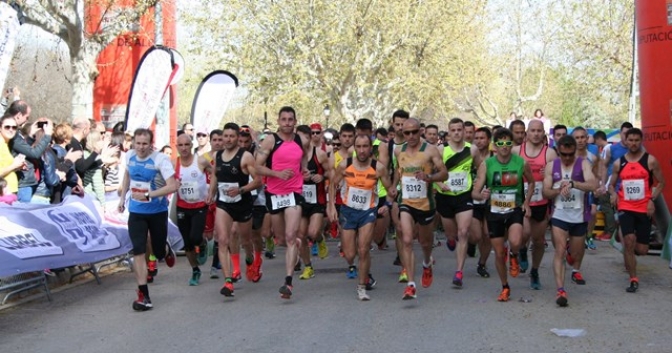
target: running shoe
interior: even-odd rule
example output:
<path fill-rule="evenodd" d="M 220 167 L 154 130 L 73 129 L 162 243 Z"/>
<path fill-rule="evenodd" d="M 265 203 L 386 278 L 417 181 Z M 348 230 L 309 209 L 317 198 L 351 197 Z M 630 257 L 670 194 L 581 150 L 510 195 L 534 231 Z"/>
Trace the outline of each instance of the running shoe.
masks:
<path fill-rule="evenodd" d="M 273 240 L 274 239 L 270 237 L 266 239 L 265 244 L 265 257 L 269 259 L 271 259 L 275 258 L 275 254 L 274 251 L 275 245 Z"/>
<path fill-rule="evenodd" d="M 456 271 L 452 281 L 453 285 L 454 285 L 458 287 L 462 287 L 463 283 L 463 272 L 461 271 Z"/>
<path fill-rule="evenodd" d="M 631 278 L 630 285 L 626 290 L 626 292 L 631 293 L 635 293 L 638 289 L 638 279 L 636 278 Z"/>
<path fill-rule="evenodd" d="M 218 279 L 219 277 L 220 270 L 215 267 L 211 267 L 210 272 L 210 278 L 213 279 Z"/>
<path fill-rule="evenodd" d="M 226 281 L 223 287 L 221 288 L 220 293 L 221 294 L 227 297 L 234 297 L 234 287 L 232 282 Z"/>
<path fill-rule="evenodd" d="M 232 282 L 235 283 L 242 279 L 242 276 L 240 272 L 238 271 L 234 271 L 232 275 Z"/>
<path fill-rule="evenodd" d="M 594 242 L 593 238 L 588 238 L 586 241 L 586 245 L 587 249 L 592 250 L 597 250 L 597 247 L 595 243 Z"/>
<path fill-rule="evenodd" d="M 198 286 L 201 276 L 201 271 L 199 270 L 195 270 L 192 272 L 192 276 L 190 280 L 189 281 L 189 286 Z"/>
<path fill-rule="evenodd" d="M 398 253 L 393 263 L 394 266 L 402 266 L 402 264 L 399 256 Z"/>
<path fill-rule="evenodd" d="M 295 272 L 301 272 L 301 261 L 300 260 L 298 261 L 297 262 L 295 266 L 294 269 Z"/>
<path fill-rule="evenodd" d="M 416 299 L 417 297 L 416 292 L 416 288 L 413 286 L 409 285 L 405 288 L 403 296 L 403 298 L 401 299 L 405 300 Z"/>
<path fill-rule="evenodd" d="M 433 272 L 431 264 L 429 267 L 427 267 L 423 266 L 423 271 L 422 276 L 421 283 L 424 288 L 426 288 L 430 287 L 433 281 Z"/>
<path fill-rule="evenodd" d="M 356 266 L 350 266 L 346 275 L 348 279 L 354 279 L 358 278 L 358 272 Z"/>
<path fill-rule="evenodd" d="M 145 311 L 149 310 L 153 308 L 153 306 L 149 298 L 145 298 L 143 293 L 139 290 L 137 290 L 137 292 L 138 298 L 133 302 L 132 306 L 133 310 L 138 311 Z"/>
<path fill-rule="evenodd" d="M 539 290 L 541 289 L 541 285 L 539 276 L 538 272 L 533 270 L 530 274 L 530 288 L 534 290 Z"/>
<path fill-rule="evenodd" d="M 318 255 L 320 259 L 324 259 L 328 257 L 329 253 L 329 250 L 327 246 L 326 241 L 325 239 L 322 239 L 322 241 L 317 242 L 317 249 L 318 247 L 317 255 Z"/>
<path fill-rule="evenodd" d="M 366 287 L 363 285 L 358 285 L 357 287 L 357 291 L 358 299 L 361 301 L 369 301 L 370 299 L 370 298 L 366 292 Z"/>
<path fill-rule="evenodd" d="M 279 291 L 281 295 L 281 298 L 286 299 L 290 299 L 292 294 L 293 286 L 285 284 L 281 287 L 280 287 Z"/>
<path fill-rule="evenodd" d="M 503 288 L 497 300 L 500 302 L 507 302 L 510 298 L 510 288 Z"/>
<path fill-rule="evenodd" d="M 612 237 L 612 235 L 611 234 L 607 232 L 603 232 L 595 237 L 596 239 L 600 241 L 607 242 L 611 241 Z"/>
<path fill-rule="evenodd" d="M 147 283 L 150 284 L 148 283 L 153 283 L 154 281 L 154 276 L 150 275 L 147 275 Z"/>
<path fill-rule="evenodd" d="M 566 261 L 568 265 L 573 266 L 574 262 L 573 256 L 572 258 L 570 251 L 570 248 L 569 243 L 566 248 Z"/>
<path fill-rule="evenodd" d="M 408 277 L 406 269 L 402 269 L 402 270 L 399 276 L 398 282 L 401 283 L 407 283 L 408 281 Z"/>
<path fill-rule="evenodd" d="M 477 267 L 477 272 L 481 277 L 485 278 L 489 278 L 490 276 L 490 275 L 485 266 L 486 265 L 482 265 L 478 264 Z"/>
<path fill-rule="evenodd" d="M 585 285 L 586 283 L 580 272 L 576 271 L 577 272 L 572 272 L 571 278 L 572 282 L 576 283 L 578 285 Z"/>
<path fill-rule="evenodd" d="M 265 257 L 268 259 L 274 259 L 275 257 L 275 256 L 274 252 L 270 251 L 265 251 Z"/>
<path fill-rule="evenodd" d="M 248 264 L 246 260 L 246 280 L 251 283 L 254 276 L 254 267 L 252 264 Z"/>
<path fill-rule="evenodd" d="M 456 248 L 456 239 L 454 238 L 449 238 L 446 243 L 447 244 L 447 248 L 451 251 L 454 251 Z"/>
<path fill-rule="evenodd" d="M 197 261 L 199 265 L 203 265 L 207 262 L 208 254 L 208 244 L 206 240 L 204 240 L 204 242 L 199 246 L 195 248 L 196 256 Z"/>
<path fill-rule="evenodd" d="M 176 255 L 169 243 L 166 243 L 167 248 L 165 258 L 164 258 L 166 265 L 170 268 L 172 268 L 175 264 L 176 259 Z"/>
<path fill-rule="evenodd" d="M 468 257 L 472 257 L 471 258 L 475 257 L 476 253 L 476 245 L 469 243 L 468 242 L 467 253 Z"/>
<path fill-rule="evenodd" d="M 261 269 L 261 265 L 260 264 L 258 265 L 253 265 L 254 267 L 254 275 L 252 279 L 252 282 L 255 283 L 259 282 L 262 277 L 263 274 Z"/>
<path fill-rule="evenodd" d="M 306 280 L 314 277 L 315 276 L 314 269 L 313 270 L 312 266 L 306 266 L 304 269 L 303 273 L 301 274 L 299 278 L 302 280 Z"/>
<path fill-rule="evenodd" d="M 567 293 L 563 290 L 559 290 L 557 291 L 556 300 L 556 304 L 561 307 L 565 307 L 569 305 L 568 304 Z"/>
<path fill-rule="evenodd" d="M 520 272 L 525 274 L 529 267 L 527 248 L 521 248 L 520 253 L 519 251 L 519 256 Z"/>
<path fill-rule="evenodd" d="M 509 270 L 509 274 L 514 278 L 518 276 L 520 272 L 520 267 L 518 263 L 518 259 L 517 256 L 509 256 L 509 261 L 510 265 Z"/>
<path fill-rule="evenodd" d="M 151 276 L 155 276 L 158 274 L 157 261 L 155 260 L 151 260 L 147 262 L 148 270 L 148 274 Z"/>
<path fill-rule="evenodd" d="M 368 275 L 368 279 L 366 285 L 366 290 L 368 291 L 373 290 L 377 283 L 377 282 L 371 274 L 370 272 Z"/>
<path fill-rule="evenodd" d="M 316 242 L 313 242 L 311 246 L 311 256 L 318 256 L 318 247 Z"/>

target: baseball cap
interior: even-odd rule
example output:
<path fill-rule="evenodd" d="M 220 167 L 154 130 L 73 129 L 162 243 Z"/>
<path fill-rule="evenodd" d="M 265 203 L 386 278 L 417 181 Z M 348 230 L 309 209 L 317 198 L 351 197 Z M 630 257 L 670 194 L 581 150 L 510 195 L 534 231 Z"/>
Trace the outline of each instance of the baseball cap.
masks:
<path fill-rule="evenodd" d="M 198 128 L 197 132 L 197 136 L 199 134 L 209 135 L 209 130 L 208 132 L 207 128 L 201 127 L 203 128 Z"/>
<path fill-rule="evenodd" d="M 322 131 L 322 127 L 321 124 L 318 123 L 314 123 L 310 125 L 310 129 L 313 130 L 317 130 Z"/>

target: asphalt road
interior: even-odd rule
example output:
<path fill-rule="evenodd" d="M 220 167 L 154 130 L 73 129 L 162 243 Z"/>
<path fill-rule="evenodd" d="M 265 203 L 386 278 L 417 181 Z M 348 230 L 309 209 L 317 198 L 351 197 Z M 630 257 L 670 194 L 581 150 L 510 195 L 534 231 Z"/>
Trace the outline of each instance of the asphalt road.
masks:
<path fill-rule="evenodd" d="M 149 291 L 155 308 L 147 312 L 133 312 L 131 306 L 136 290 L 132 273 L 124 272 L 104 277 L 102 286 L 91 282 L 55 294 L 53 302 L 42 299 L 0 312 L 0 352 L 349 352 L 600 352 L 671 352 L 670 331 L 672 327 L 672 273 L 666 261 L 654 256 L 639 258 L 640 290 L 635 294 L 625 293 L 628 280 L 620 253 L 603 243 L 585 257 L 583 273 L 588 285 L 578 286 L 567 280 L 570 307 L 557 308 L 551 268 L 552 249 L 547 249 L 540 272 L 543 288 L 539 291 L 530 290 L 527 273 L 510 280 L 513 299 L 505 304 L 495 301 L 501 287 L 497 278 L 482 279 L 475 272 L 476 259 L 468 259 L 463 289 L 453 288 L 451 280 L 455 265 L 454 255 L 444 247 L 435 249 L 435 279 L 431 289 L 419 288 L 417 301 L 401 301 L 404 285 L 397 283 L 398 267 L 393 266 L 394 251 L 373 251 L 373 272 L 378 282 L 369 302 L 358 302 L 355 291 L 356 282 L 345 278 L 345 260 L 337 256 L 336 243 L 330 243 L 330 257 L 324 260 L 314 259 L 317 276 L 307 281 L 294 280 L 295 293 L 290 301 L 281 299 L 277 291 L 283 280 L 284 251 L 279 250 L 278 258 L 264 262 L 264 278 L 257 284 L 243 282 L 236 285 L 235 299 L 228 299 L 218 293 L 223 281 L 203 278 L 199 287 L 188 287 L 190 270 L 183 256 L 171 270 L 163 265 Z M 585 336 L 576 338 L 559 337 L 551 332 L 551 328 L 578 328 L 586 330 Z M 491 274 L 495 273 L 492 256 L 488 263 Z"/>

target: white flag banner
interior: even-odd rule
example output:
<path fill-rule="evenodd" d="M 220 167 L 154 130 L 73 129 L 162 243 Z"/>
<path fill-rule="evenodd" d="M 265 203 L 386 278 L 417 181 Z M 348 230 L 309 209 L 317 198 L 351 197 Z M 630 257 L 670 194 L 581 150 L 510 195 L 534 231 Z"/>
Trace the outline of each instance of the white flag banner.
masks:
<path fill-rule="evenodd" d="M 220 125 L 235 91 L 238 86 L 238 80 L 232 73 L 222 70 L 217 70 L 207 75 L 200 84 L 194 98 L 191 113 L 191 122 L 196 131 L 207 130 L 208 132 L 222 127 Z"/>
<path fill-rule="evenodd" d="M 127 214 L 114 216 L 102 215 L 102 209 L 95 204 L 92 196 L 86 195 L 85 197 L 69 196 L 59 205 L 15 204 L 11 206 L 1 204 L 0 211 L 0 278 L 27 272 L 66 267 L 83 264 L 100 262 L 116 256 L 123 255 L 133 250 L 126 223 Z M 174 249 L 179 249 L 184 245 L 177 226 L 169 222 L 168 239 Z M 116 207 L 117 201 L 112 208 Z"/>
<path fill-rule="evenodd" d="M 20 25 L 18 20 L 16 11 L 11 6 L 4 2 L 0 2 L 0 90 L 4 86 L 8 74 L 16 43 L 16 38 L 18 34 Z"/>
<path fill-rule="evenodd" d="M 160 103 L 176 72 L 173 58 L 173 54 L 170 49 L 160 46 L 154 46 L 147 51 L 143 56 L 138 66 L 129 95 L 128 106 L 125 119 L 126 123 L 127 131 L 132 132 L 139 128 L 149 128 L 154 120 Z"/>

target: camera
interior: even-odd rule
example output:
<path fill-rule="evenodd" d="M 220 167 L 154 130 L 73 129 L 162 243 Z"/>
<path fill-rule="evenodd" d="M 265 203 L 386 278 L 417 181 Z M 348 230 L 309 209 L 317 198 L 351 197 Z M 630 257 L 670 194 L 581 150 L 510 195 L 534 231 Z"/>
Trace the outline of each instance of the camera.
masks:
<path fill-rule="evenodd" d="M 37 122 L 37 127 L 41 129 L 43 129 L 46 124 L 47 126 L 48 122 L 46 121 L 39 121 L 41 122 Z"/>

